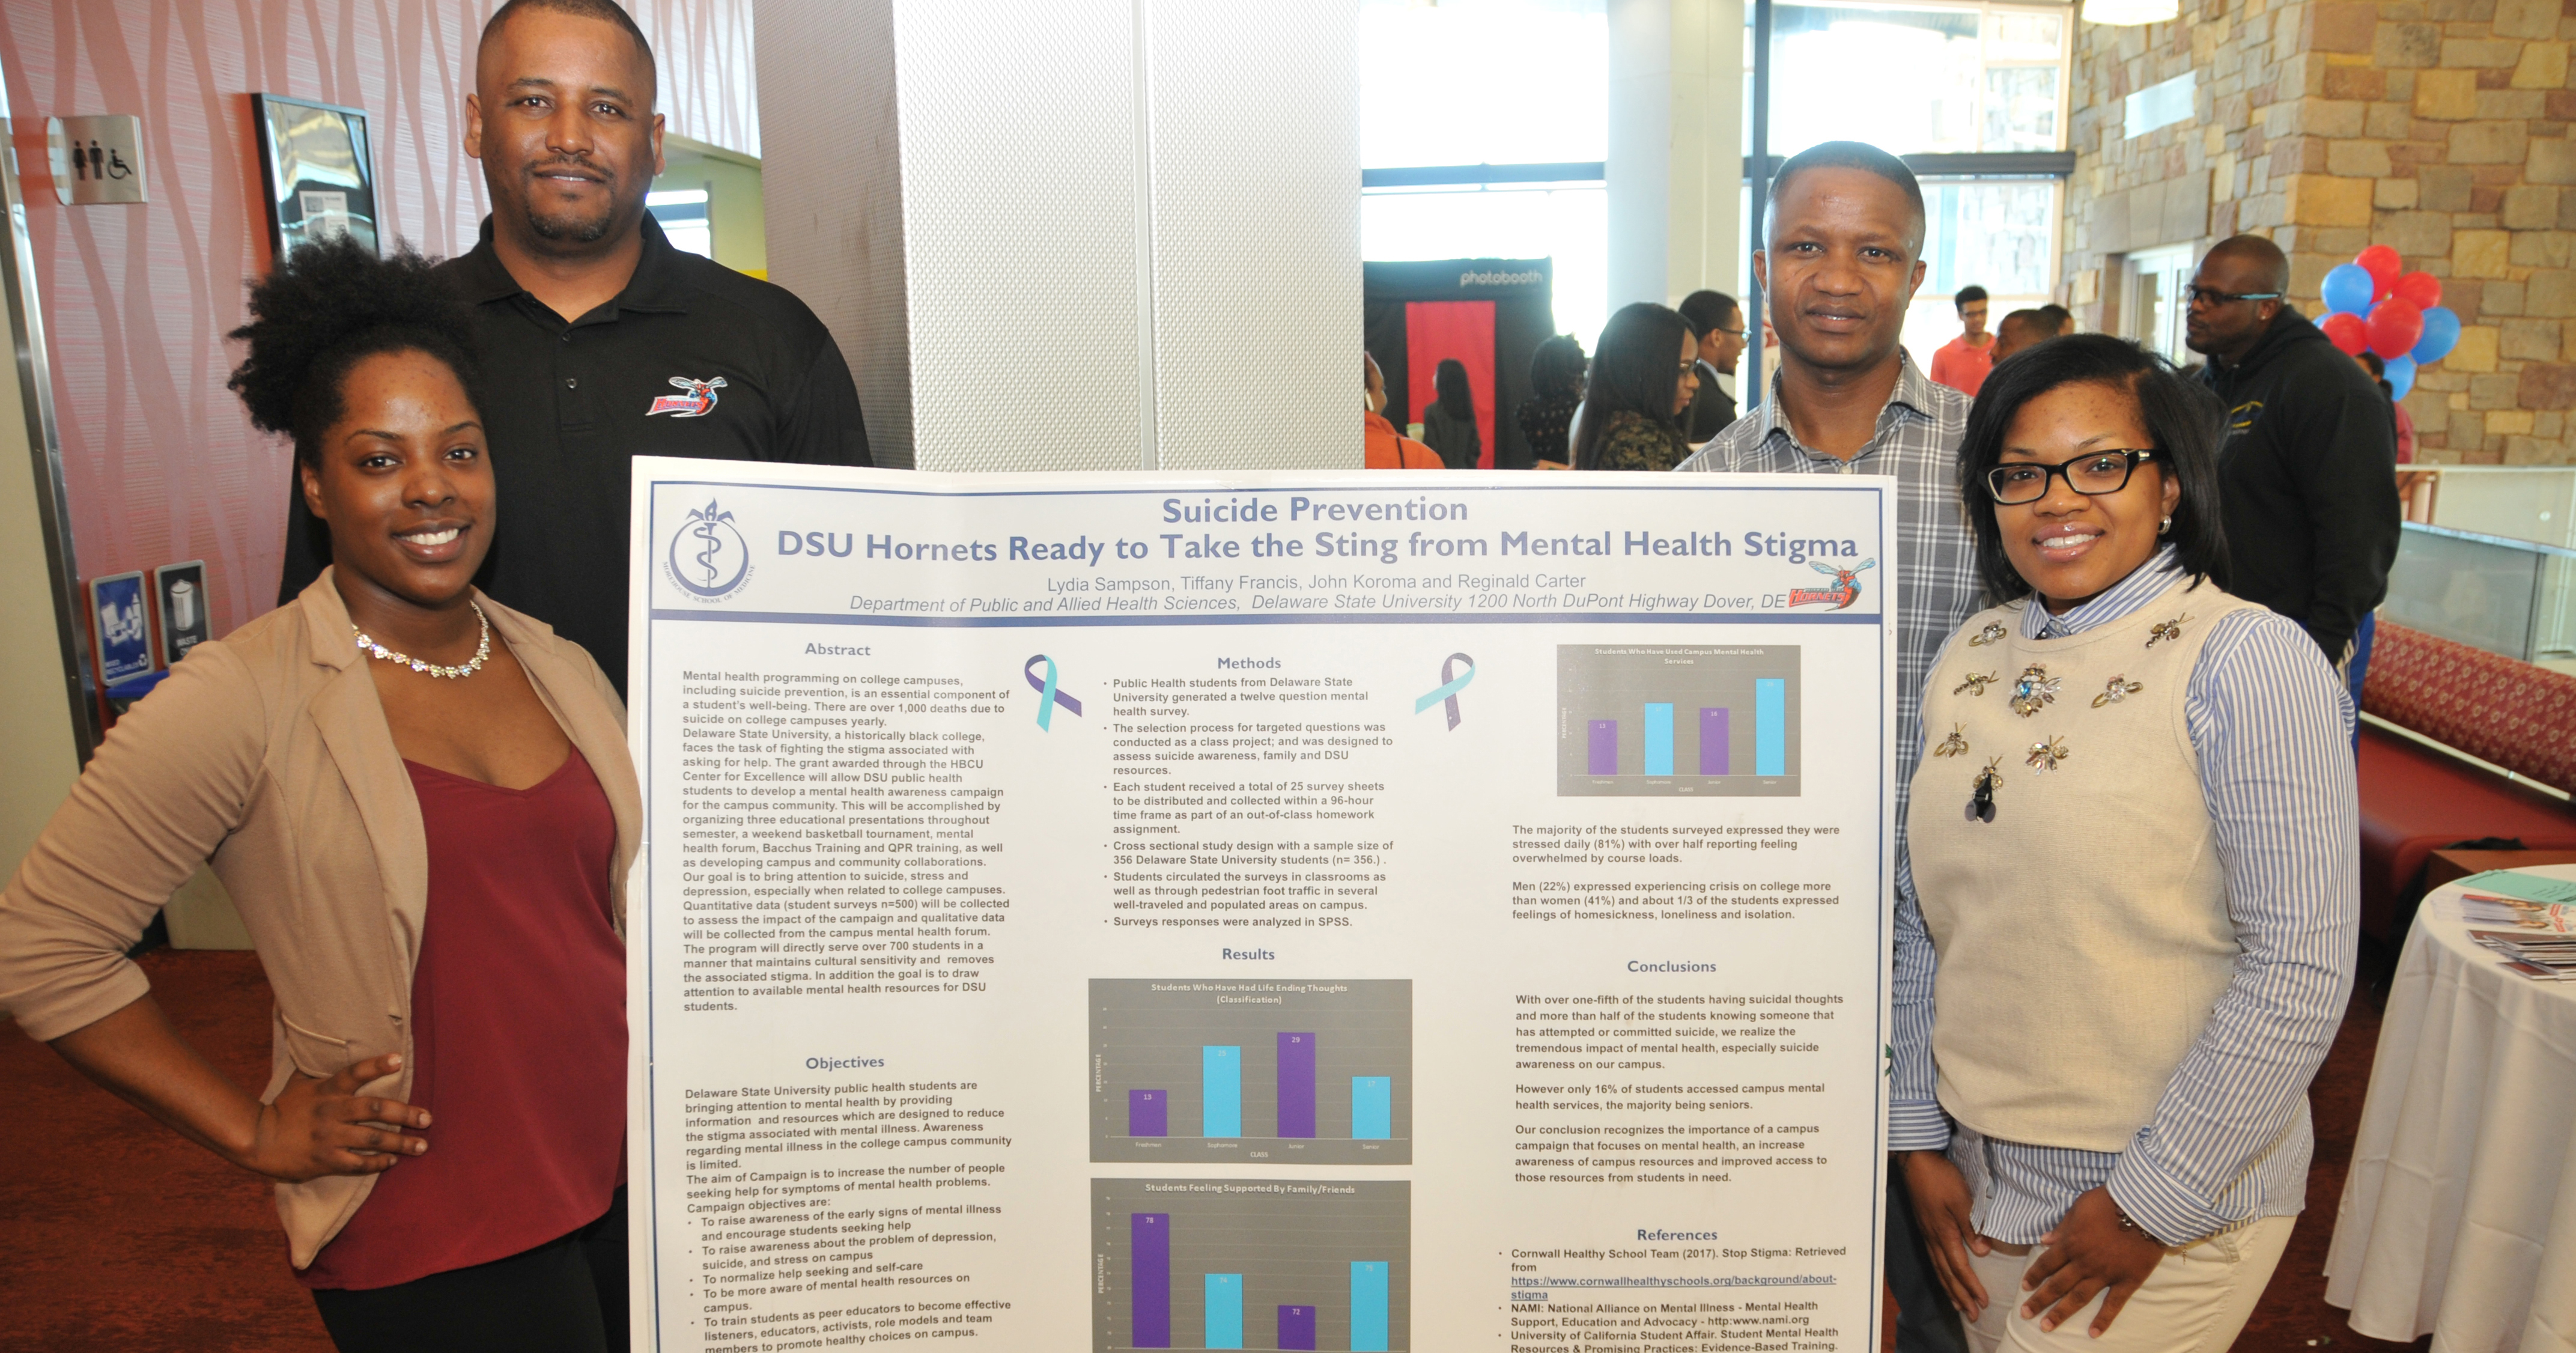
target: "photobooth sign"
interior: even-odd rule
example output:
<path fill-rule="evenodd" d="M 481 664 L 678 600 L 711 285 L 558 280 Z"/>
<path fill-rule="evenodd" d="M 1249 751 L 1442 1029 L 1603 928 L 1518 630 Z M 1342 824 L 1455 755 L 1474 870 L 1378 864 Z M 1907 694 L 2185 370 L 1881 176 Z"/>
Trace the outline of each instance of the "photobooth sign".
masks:
<path fill-rule="evenodd" d="M 1007 1348 L 1182 1349 L 1559 1349 L 1615 1332 L 1624 1347 L 1875 1349 L 1892 813 L 1891 479 L 1457 474 L 955 475 L 637 459 L 631 724 L 649 822 L 629 901 L 636 1329 L 659 1350 L 783 1350 L 958 1339 Z"/>

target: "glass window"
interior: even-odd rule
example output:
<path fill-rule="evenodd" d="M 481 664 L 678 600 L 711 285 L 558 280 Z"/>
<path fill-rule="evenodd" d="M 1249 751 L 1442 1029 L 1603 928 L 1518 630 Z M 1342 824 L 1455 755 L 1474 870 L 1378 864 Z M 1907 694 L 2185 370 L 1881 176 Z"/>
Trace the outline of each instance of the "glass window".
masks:
<path fill-rule="evenodd" d="M 1359 35 L 1362 167 L 1599 163 L 1608 157 L 1608 22 L 1606 0 L 1445 0 L 1434 7 L 1415 0 L 1361 0 Z M 1589 352 L 1607 313 L 1607 194 L 1600 182 L 1370 189 L 1362 194 L 1362 258 L 1377 262 L 1474 257 L 1551 258 L 1556 328 L 1576 334 Z"/>
<path fill-rule="evenodd" d="M 1952 296 L 1971 283 L 1989 291 L 1988 331 L 2013 310 L 2038 307 L 2052 300 L 2054 229 L 2062 187 L 2056 180 L 2041 180 L 1934 180 L 1923 183 L 1926 200 L 1925 280 L 1908 312 L 1904 341 L 1920 363 L 1928 364 L 1932 352 L 1959 333 Z"/>
<path fill-rule="evenodd" d="M 1362 0 L 1359 29 L 1361 162 L 1364 168 L 1603 161 L 1607 151 L 1608 30 L 1606 0 L 1456 0 L 1430 7 L 1411 0 Z"/>
<path fill-rule="evenodd" d="M 1985 128 L 1981 149 L 1990 152 L 2052 151 L 2061 147 L 2057 128 L 2059 67 L 2054 66 L 1994 67 L 1986 70 Z"/>
<path fill-rule="evenodd" d="M 1867 141 L 1899 154 L 1948 154 L 2058 150 L 2065 144 L 2060 81 L 2068 31 L 2063 14 L 1974 5 L 1901 7 L 1854 4 L 1781 4 L 1774 11 L 1771 152 L 1785 156 L 1835 138 Z"/>
<path fill-rule="evenodd" d="M 1976 11 L 1903 10 L 1784 4 L 1774 9 L 1771 152 L 1785 157 L 1828 140 L 1861 139 L 1897 153 L 1962 153 L 1975 151 L 1977 99 L 1982 60 Z"/>

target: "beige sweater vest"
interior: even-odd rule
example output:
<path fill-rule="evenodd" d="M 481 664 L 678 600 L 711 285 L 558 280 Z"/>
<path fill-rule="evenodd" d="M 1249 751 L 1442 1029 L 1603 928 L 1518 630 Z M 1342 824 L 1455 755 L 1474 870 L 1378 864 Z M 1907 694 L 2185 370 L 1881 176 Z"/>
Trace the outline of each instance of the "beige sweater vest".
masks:
<path fill-rule="evenodd" d="M 2133 615 L 2078 635 L 2035 641 L 2020 636 L 2021 602 L 1971 617 L 1928 682 L 1922 708 L 1928 746 L 1913 783 L 1907 827 L 1913 879 L 1938 958 L 1934 1039 L 1939 1101 L 1954 1119 L 1989 1137 L 2019 1143 L 2118 1153 L 2146 1123 L 2230 981 L 2240 952 L 2185 712 L 2186 686 L 2215 619 L 2251 605 L 2205 584 L 2180 582 Z M 1994 821 L 1969 815 L 1977 779 L 1992 766 Z"/>

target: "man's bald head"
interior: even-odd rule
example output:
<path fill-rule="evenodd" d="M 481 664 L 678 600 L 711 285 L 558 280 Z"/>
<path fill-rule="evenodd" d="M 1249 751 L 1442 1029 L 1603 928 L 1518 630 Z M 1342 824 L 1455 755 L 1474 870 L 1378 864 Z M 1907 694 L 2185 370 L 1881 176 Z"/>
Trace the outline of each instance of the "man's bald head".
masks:
<path fill-rule="evenodd" d="M 2284 252 L 2268 238 L 2240 233 L 2212 247 L 2204 262 L 2224 259 L 2249 270 L 2252 277 L 2261 280 L 2260 290 L 2281 293 L 2287 293 L 2290 280 L 2290 264 Z"/>

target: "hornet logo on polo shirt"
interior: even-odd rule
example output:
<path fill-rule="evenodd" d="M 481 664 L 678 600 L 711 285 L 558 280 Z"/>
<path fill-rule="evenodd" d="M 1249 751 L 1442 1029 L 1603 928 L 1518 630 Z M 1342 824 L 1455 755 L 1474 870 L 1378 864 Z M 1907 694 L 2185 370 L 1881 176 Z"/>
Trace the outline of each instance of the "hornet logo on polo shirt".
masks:
<path fill-rule="evenodd" d="M 675 584 L 696 598 L 711 601 L 726 599 L 743 589 L 752 571 L 748 543 L 734 524 L 733 515 L 712 499 L 704 508 L 690 508 L 667 544 L 665 563 L 667 574 Z"/>
<path fill-rule="evenodd" d="M 653 400 L 647 416 L 670 414 L 680 418 L 702 417 L 713 411 L 718 402 L 716 390 L 728 384 L 722 376 L 704 380 L 676 376 L 669 379 L 669 384 L 688 393 L 682 395 L 657 397 Z"/>

